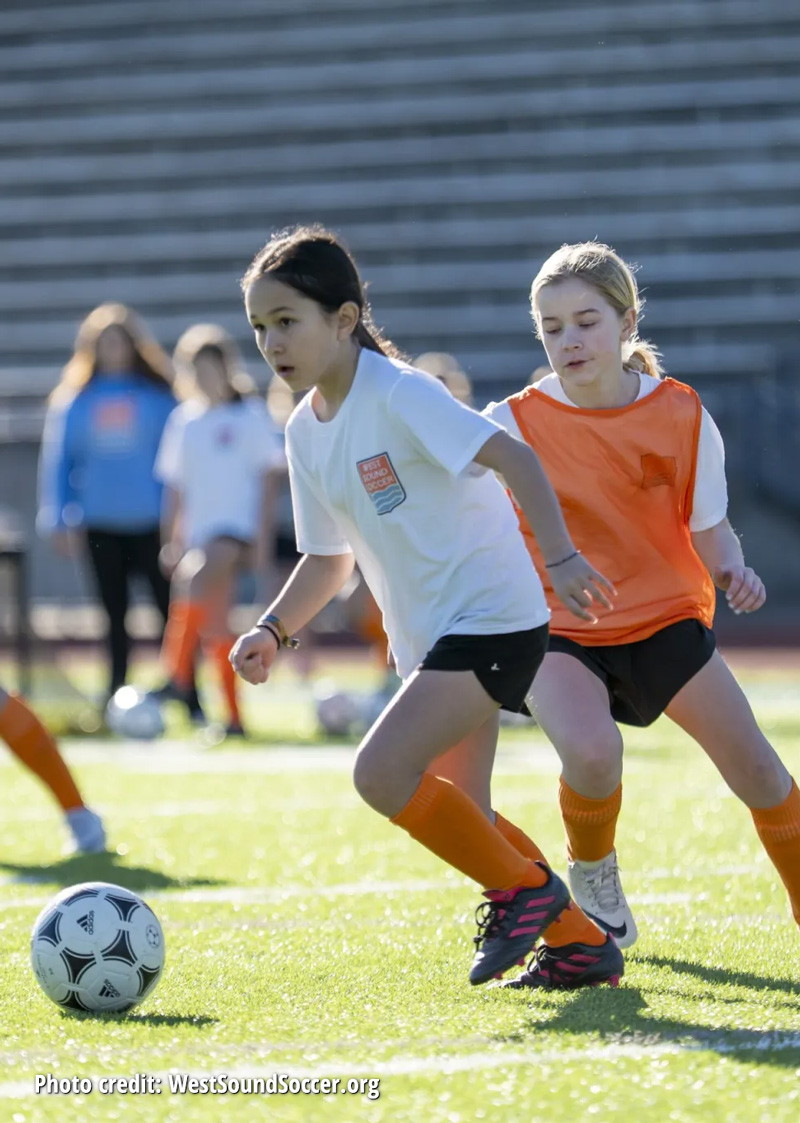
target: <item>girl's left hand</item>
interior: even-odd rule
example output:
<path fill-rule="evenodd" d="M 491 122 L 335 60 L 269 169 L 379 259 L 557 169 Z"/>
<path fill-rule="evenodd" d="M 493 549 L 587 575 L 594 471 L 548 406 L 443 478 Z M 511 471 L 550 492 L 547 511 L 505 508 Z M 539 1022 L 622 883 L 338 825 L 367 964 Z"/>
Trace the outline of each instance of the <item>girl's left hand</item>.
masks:
<path fill-rule="evenodd" d="M 753 569 L 742 564 L 737 564 L 726 568 L 718 567 L 714 570 L 713 579 L 718 588 L 725 592 L 728 605 L 736 614 L 749 613 L 758 610 L 766 601 L 766 593 L 763 583 Z"/>
<path fill-rule="evenodd" d="M 555 593 L 572 614 L 592 624 L 597 623 L 597 618 L 591 610 L 593 603 L 610 610 L 614 607 L 609 597 L 617 596 L 612 583 L 598 571 L 593 568 L 580 553 L 576 553 L 560 564 L 548 567 L 548 576 Z"/>

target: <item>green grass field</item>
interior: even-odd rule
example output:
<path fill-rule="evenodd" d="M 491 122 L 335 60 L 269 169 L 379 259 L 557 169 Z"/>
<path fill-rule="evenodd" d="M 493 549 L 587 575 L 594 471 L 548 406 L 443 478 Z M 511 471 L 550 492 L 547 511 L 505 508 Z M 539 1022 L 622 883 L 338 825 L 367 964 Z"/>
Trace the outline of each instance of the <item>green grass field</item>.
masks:
<path fill-rule="evenodd" d="M 749 816 L 694 746 L 666 721 L 628 735 L 625 796 L 617 841 L 625 883 L 642 931 L 620 987 L 557 995 L 470 988 L 465 980 L 471 956 L 476 889 L 358 802 L 349 782 L 352 745 L 314 745 L 311 712 L 289 679 L 261 693 L 250 697 L 251 718 L 266 742 L 210 749 L 182 736 L 140 747 L 100 738 L 64 742 L 89 799 L 104 811 L 115 850 L 108 857 L 60 859 L 63 832 L 57 814 L 34 780 L 7 756 L 0 756 L 0 1117 L 18 1123 L 46 1120 L 287 1120 L 446 1123 L 526 1121 L 635 1120 L 639 1123 L 795 1123 L 800 1117 L 800 934 L 790 920 L 784 892 L 758 844 Z M 143 1006 L 124 1017 L 64 1014 L 40 993 L 27 960 L 30 926 L 43 903 L 62 886 L 100 878 L 142 893 L 160 916 L 167 938 L 167 967 L 160 985 Z M 505 731 L 495 790 L 495 806 L 530 831 L 563 870 L 563 841 L 556 801 L 558 769 L 554 755 L 536 730 Z M 170 1094 L 166 1077 L 170 1071 L 206 1076 L 298 1075 L 380 1079 L 379 1093 L 319 1095 Z M 795 774 L 800 770 L 800 671 L 779 667 L 750 670 L 742 677 L 761 720 Z M 140 1073 L 164 1079 L 161 1095 L 102 1095 L 98 1078 Z M 93 1079 L 92 1093 L 46 1097 L 32 1094 L 35 1074 Z"/>

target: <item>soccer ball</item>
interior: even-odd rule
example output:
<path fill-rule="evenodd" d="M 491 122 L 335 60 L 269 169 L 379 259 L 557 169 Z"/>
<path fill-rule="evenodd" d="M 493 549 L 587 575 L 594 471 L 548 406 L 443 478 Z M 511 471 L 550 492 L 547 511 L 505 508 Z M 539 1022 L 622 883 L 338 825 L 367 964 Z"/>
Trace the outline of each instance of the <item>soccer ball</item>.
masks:
<path fill-rule="evenodd" d="M 316 715 L 320 728 L 329 736 L 345 736 L 351 733 L 354 726 L 362 719 L 361 708 L 357 699 L 351 694 L 339 691 L 322 689 L 318 692 L 315 698 Z"/>
<path fill-rule="evenodd" d="M 61 1007 L 80 1011 L 121 1012 L 129 1010 L 152 992 L 162 974 L 165 952 L 163 932 L 157 917 L 141 898 L 123 887 L 101 882 L 90 882 L 66 888 L 47 904 L 35 922 L 31 938 L 31 961 L 36 978 L 45 994 Z"/>
<path fill-rule="evenodd" d="M 159 703 L 155 697 L 132 686 L 124 686 L 117 690 L 109 702 L 106 711 L 106 720 L 109 728 L 114 732 L 128 739 L 141 740 L 151 740 L 162 735 L 165 729 L 163 717 Z"/>

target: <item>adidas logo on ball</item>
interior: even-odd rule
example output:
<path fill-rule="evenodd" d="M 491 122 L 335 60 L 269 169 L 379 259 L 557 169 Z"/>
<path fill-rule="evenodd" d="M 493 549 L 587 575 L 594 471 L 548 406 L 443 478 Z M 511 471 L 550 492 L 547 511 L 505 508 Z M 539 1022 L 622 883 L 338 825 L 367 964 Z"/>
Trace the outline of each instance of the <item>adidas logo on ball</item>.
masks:
<path fill-rule="evenodd" d="M 75 922 L 89 935 L 94 935 L 94 911 L 91 911 L 82 917 L 78 918 Z"/>
<path fill-rule="evenodd" d="M 116 998 L 120 997 L 120 992 L 106 979 L 99 993 L 100 998 Z"/>

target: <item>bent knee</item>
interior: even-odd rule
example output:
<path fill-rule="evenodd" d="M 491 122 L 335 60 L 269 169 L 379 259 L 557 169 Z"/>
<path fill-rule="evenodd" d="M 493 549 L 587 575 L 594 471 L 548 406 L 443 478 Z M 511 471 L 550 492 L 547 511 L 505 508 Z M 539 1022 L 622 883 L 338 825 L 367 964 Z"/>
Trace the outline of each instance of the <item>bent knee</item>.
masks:
<path fill-rule="evenodd" d="M 378 754 L 366 747 L 360 750 L 355 761 L 353 771 L 353 783 L 358 794 L 367 804 L 378 809 L 385 786 L 385 772 L 379 765 Z"/>
<path fill-rule="evenodd" d="M 556 747 L 565 769 L 572 778 L 580 777 L 583 787 L 590 790 L 600 789 L 611 790 L 618 784 L 622 765 L 623 746 L 622 739 L 617 729 L 613 729 L 589 732 L 581 736 L 566 739 Z"/>
<path fill-rule="evenodd" d="M 748 760 L 730 773 L 725 778 L 736 795 L 750 807 L 772 807 L 784 801 L 791 784 L 791 777 L 777 755 Z"/>

